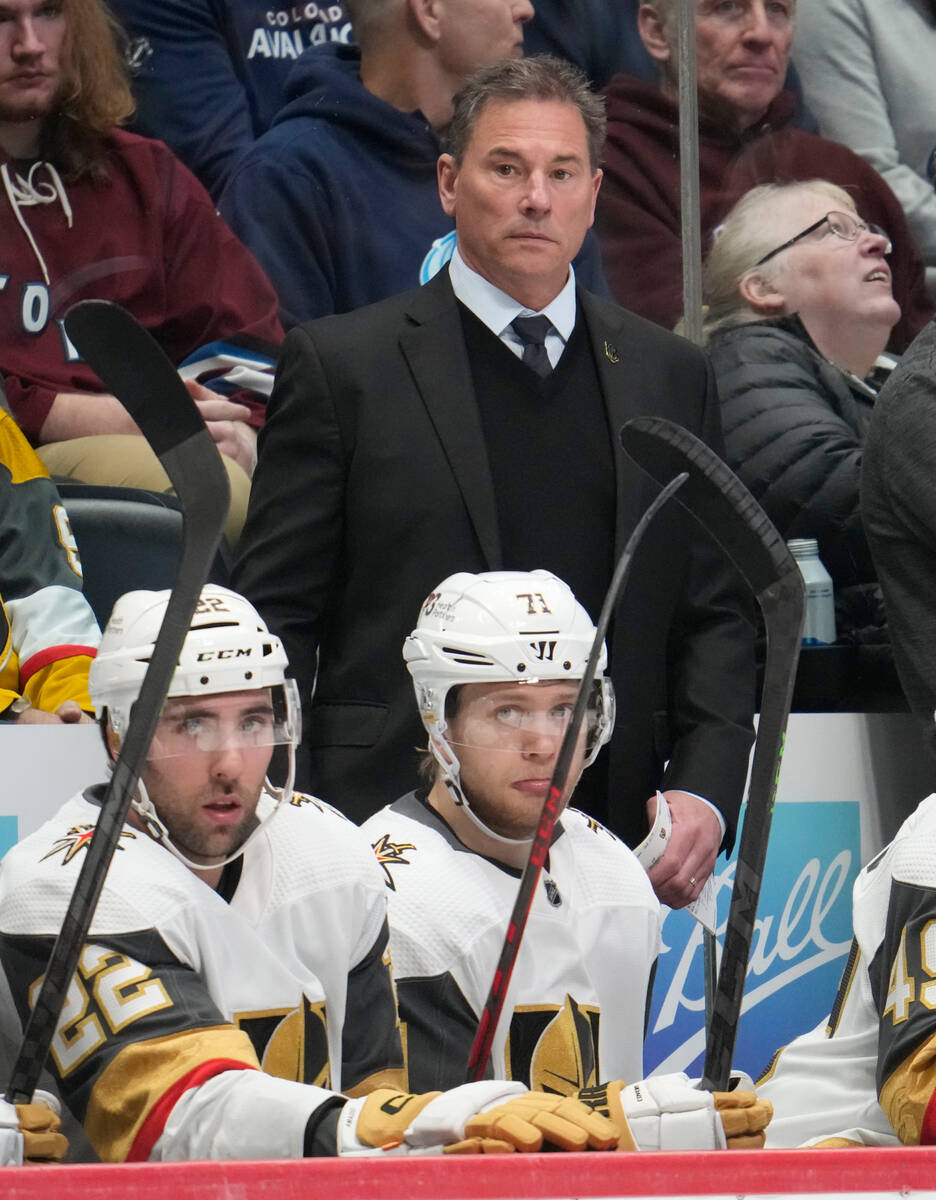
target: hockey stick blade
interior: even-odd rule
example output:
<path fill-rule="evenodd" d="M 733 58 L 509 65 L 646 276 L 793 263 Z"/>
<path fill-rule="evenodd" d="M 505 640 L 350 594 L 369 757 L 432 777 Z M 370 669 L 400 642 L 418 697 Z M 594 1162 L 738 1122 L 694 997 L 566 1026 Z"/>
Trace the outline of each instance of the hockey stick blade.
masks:
<path fill-rule="evenodd" d="M 778 531 L 741 481 L 707 445 L 681 426 L 658 417 L 635 417 L 621 429 L 621 443 L 629 455 L 659 483 L 678 469 L 688 470 L 691 478 L 677 499 L 722 547 L 754 593 L 764 615 L 767 649 L 759 719 L 744 822 L 736 862 L 736 870 L 711 1021 L 708 1032 L 702 1085 L 710 1090 L 724 1090 L 728 1084 L 770 828 L 801 641 L 804 612 L 804 586 L 801 572 Z"/>
<path fill-rule="evenodd" d="M 10 1104 L 30 1100 L 39 1080 L 96 906 L 201 590 L 218 547 L 229 504 L 229 486 L 221 458 L 193 400 L 168 358 L 147 331 L 125 310 L 107 301 L 87 300 L 74 305 L 64 319 L 67 335 L 104 384 L 123 403 L 152 447 L 173 484 L 183 512 L 183 543 L 174 587 L 121 751 L 104 795 L 100 814 L 32 1012 L 5 1096 Z"/>
<path fill-rule="evenodd" d="M 583 676 L 579 685 L 571 717 L 560 747 L 527 862 L 520 880 L 517 897 L 508 923 L 505 938 L 469 1056 L 467 1074 L 469 1081 L 483 1079 L 509 985 L 516 962 L 541 869 L 547 857 L 574 753 L 584 718 L 602 647 L 618 596 L 629 573 L 633 556 L 642 537 L 656 514 L 687 480 L 688 474 L 683 470 L 666 485 L 650 505 L 633 530 L 618 561 L 606 594 Z"/>

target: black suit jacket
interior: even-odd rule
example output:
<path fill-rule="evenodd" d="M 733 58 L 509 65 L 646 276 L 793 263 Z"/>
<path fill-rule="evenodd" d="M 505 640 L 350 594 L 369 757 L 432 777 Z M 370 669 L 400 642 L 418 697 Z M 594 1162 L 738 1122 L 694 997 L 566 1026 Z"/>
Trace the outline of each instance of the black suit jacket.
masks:
<path fill-rule="evenodd" d="M 401 650 L 426 595 L 451 572 L 510 568 L 502 561 L 494 494 L 457 304 L 445 270 L 423 287 L 350 313 L 309 322 L 287 336 L 264 430 L 234 580 L 283 639 L 303 695 L 305 715 L 301 783 L 358 821 L 416 784 L 417 748 L 425 744 Z M 617 728 L 610 748 L 608 821 L 632 844 L 645 832 L 644 802 L 657 786 L 690 789 L 719 807 L 733 836 L 752 736 L 754 682 L 751 618 L 742 586 L 717 549 L 677 505 L 670 504 L 644 539 L 616 617 L 612 672 L 618 699 Z M 614 442 L 617 553 L 658 488 L 622 453 L 615 432 L 633 414 L 652 413 L 676 420 L 722 450 L 717 398 L 707 357 L 687 342 L 580 289 L 578 297 L 597 366 Z M 574 447 L 557 447 L 557 468 Z"/>

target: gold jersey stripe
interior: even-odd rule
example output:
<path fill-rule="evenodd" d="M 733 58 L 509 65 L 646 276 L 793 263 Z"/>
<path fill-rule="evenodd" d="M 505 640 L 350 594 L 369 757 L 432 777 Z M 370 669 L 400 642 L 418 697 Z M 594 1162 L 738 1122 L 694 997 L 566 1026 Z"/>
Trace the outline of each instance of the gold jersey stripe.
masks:
<path fill-rule="evenodd" d="M 202 1064 L 214 1059 L 237 1060 L 247 1067 L 260 1068 L 249 1037 L 234 1027 L 226 1025 L 189 1031 L 131 1044 L 122 1049 L 101 1073 L 93 1086 L 86 1113 L 85 1130 L 94 1149 L 103 1161 L 125 1161 L 140 1129 L 153 1107 L 174 1084 Z"/>

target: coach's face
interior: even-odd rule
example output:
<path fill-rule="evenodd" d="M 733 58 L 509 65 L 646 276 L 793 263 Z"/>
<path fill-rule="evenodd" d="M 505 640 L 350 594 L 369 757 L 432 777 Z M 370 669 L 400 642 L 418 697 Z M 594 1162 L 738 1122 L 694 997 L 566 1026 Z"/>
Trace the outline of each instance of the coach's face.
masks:
<path fill-rule="evenodd" d="M 444 211 L 455 218 L 459 252 L 469 266 L 520 303 L 534 310 L 543 309 L 565 285 L 569 264 L 579 250 L 593 219 L 601 172 L 590 168 L 585 124 L 578 109 L 568 102 L 531 100 L 509 101 L 492 100 L 482 109 L 460 164 L 444 153 L 437 164 L 440 195 Z"/>

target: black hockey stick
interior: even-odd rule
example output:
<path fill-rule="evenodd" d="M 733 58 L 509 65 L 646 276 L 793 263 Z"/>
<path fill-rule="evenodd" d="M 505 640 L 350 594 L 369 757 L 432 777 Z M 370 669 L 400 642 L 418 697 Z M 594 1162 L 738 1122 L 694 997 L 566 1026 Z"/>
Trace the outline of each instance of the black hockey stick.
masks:
<path fill-rule="evenodd" d="M 229 486 L 219 453 L 190 394 L 161 348 L 127 311 L 107 301 L 88 300 L 76 304 L 64 318 L 67 335 L 110 392 L 123 403 L 154 450 L 174 486 L 183 514 L 183 545 L 173 590 L 133 712 L 127 733 L 102 802 L 101 811 L 29 1020 L 5 1097 L 12 1104 L 30 1100 L 38 1083 L 117 842 L 203 585 L 218 547 L 229 503 Z"/>
<path fill-rule="evenodd" d="M 640 417 L 627 421 L 621 432 L 622 445 L 635 461 L 660 483 L 679 470 L 689 471 L 689 481 L 677 498 L 722 547 L 753 591 L 763 613 L 767 640 L 766 658 L 758 728 L 717 989 L 707 1039 L 702 1085 L 709 1090 L 724 1090 L 728 1084 L 781 761 L 801 641 L 804 612 L 804 585 L 800 570 L 776 528 L 739 479 L 707 445 L 677 424 L 658 418 Z"/>
<path fill-rule="evenodd" d="M 618 561 L 605 597 L 584 673 L 579 685 L 573 710 L 558 753 L 527 862 L 520 880 L 517 897 L 509 920 L 503 945 L 469 1056 L 467 1071 L 469 1081 L 482 1079 L 489 1059 L 494 1039 L 542 867 L 547 857 L 570 767 L 584 719 L 602 647 L 620 590 L 628 574 L 635 551 L 645 531 L 662 506 L 687 481 L 688 475 L 684 471 L 666 485 L 650 505 L 633 530 Z"/>

